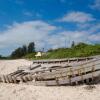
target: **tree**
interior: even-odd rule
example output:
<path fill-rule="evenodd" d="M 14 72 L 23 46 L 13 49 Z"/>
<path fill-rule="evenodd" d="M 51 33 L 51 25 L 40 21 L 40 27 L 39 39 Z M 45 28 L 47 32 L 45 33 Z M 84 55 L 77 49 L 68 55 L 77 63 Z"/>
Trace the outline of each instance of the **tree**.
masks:
<path fill-rule="evenodd" d="M 90 45 L 82 42 L 79 42 L 75 47 L 75 48 L 82 49 L 87 46 Z"/>
<path fill-rule="evenodd" d="M 2 55 L 0 55 L 0 59 L 2 59 Z"/>
<path fill-rule="evenodd" d="M 34 42 L 30 42 L 32 43 L 29 43 L 28 48 L 28 53 L 36 52 L 35 51 L 35 46 Z"/>
<path fill-rule="evenodd" d="M 7 57 L 5 57 L 1 55 L 0 54 L 0 59 L 7 59 Z"/>
<path fill-rule="evenodd" d="M 18 58 L 22 57 L 27 54 L 27 48 L 24 44 L 23 47 L 20 47 L 14 50 L 11 55 L 12 58 Z"/>
<path fill-rule="evenodd" d="M 23 54 L 24 55 L 26 55 L 28 51 L 27 48 L 26 44 L 25 46 L 24 44 L 22 48 Z"/>
<path fill-rule="evenodd" d="M 2 55 L 0 55 L 0 58 L 2 58 Z"/>
<path fill-rule="evenodd" d="M 32 43 L 29 43 L 28 47 L 25 45 L 23 45 L 23 46 L 16 49 L 12 52 L 11 57 L 12 58 L 20 58 L 24 56 L 28 53 L 36 52 L 35 51 L 35 46 L 34 42 L 30 42 Z"/>
<path fill-rule="evenodd" d="M 19 58 L 23 56 L 23 52 L 22 47 L 21 49 L 20 47 L 16 49 L 12 52 L 11 57 L 14 58 Z"/>
<path fill-rule="evenodd" d="M 75 42 L 73 40 L 72 43 L 71 47 L 74 47 L 75 46 Z"/>

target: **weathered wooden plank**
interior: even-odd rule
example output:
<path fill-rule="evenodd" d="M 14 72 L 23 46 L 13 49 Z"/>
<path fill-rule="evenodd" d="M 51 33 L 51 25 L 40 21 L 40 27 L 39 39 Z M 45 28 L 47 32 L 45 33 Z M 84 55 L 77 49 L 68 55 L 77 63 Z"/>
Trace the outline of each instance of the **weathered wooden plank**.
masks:
<path fill-rule="evenodd" d="M 13 76 L 22 72 L 24 71 L 22 70 L 18 70 L 12 73 L 8 74 L 9 75 Z"/>
<path fill-rule="evenodd" d="M 41 67 L 40 63 L 39 65 L 31 66 L 33 65 L 30 66 L 30 70 L 33 70 Z"/>
<path fill-rule="evenodd" d="M 84 67 L 86 68 L 81 68 L 77 69 L 79 68 L 75 69 L 70 69 L 66 71 L 58 71 L 52 72 L 48 72 L 37 74 L 37 77 L 42 77 L 40 78 L 48 79 L 58 77 L 62 77 L 66 76 L 70 75 L 68 76 L 73 75 L 71 76 L 79 75 L 83 73 L 85 74 L 87 72 L 91 71 L 92 73 L 92 67 Z M 100 65 L 96 67 L 95 65 L 95 70 L 99 70 L 100 69 Z"/>
<path fill-rule="evenodd" d="M 83 79 L 84 78 L 83 80 L 81 76 L 79 76 L 69 79 L 65 77 L 66 78 L 58 78 L 57 82 L 56 80 L 48 81 L 38 81 L 35 83 L 40 84 L 41 84 L 49 86 L 56 85 L 62 85 L 67 84 L 65 85 L 70 84 L 71 86 L 71 83 L 80 81 L 91 78 L 92 74 L 93 73 L 88 73 L 90 74 L 83 75 Z M 95 72 L 95 73 L 94 77 L 98 77 L 96 76 L 100 75 L 100 71 L 99 71 Z"/>
<path fill-rule="evenodd" d="M 35 60 L 34 59 L 33 64 L 37 63 L 39 64 L 50 63 L 48 64 L 53 63 L 63 63 L 75 61 L 82 61 L 87 60 L 85 61 L 93 59 L 93 57 L 84 57 L 82 58 L 73 58 L 63 59 L 59 59 L 47 60 Z"/>
<path fill-rule="evenodd" d="M 46 72 L 49 71 L 47 72 L 52 71 L 58 71 L 59 70 L 63 72 L 63 70 L 69 70 L 69 68 L 77 69 L 77 68 L 90 67 L 97 64 L 98 62 L 99 64 L 100 59 L 99 61 L 97 60 L 95 60 L 95 64 L 93 60 L 93 63 L 91 62 L 86 63 L 79 65 L 71 67 L 68 67 L 64 69 L 65 68 L 60 68 L 56 69 L 58 68 L 52 69 L 52 68 L 45 70 L 40 69 L 42 70 L 35 70 L 35 71 L 33 71 L 34 74 L 35 72 L 36 71 L 37 74 L 38 73 Z"/>

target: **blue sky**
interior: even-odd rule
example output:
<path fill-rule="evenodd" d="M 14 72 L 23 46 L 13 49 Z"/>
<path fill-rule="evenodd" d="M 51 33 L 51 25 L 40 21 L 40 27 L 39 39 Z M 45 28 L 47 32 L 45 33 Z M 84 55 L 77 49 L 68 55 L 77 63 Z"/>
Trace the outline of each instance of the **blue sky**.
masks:
<path fill-rule="evenodd" d="M 69 47 L 74 39 L 76 43 L 80 42 L 93 43 L 100 43 L 100 0 L 0 0 L 0 54 L 4 55 L 8 55 L 16 48 L 24 44 L 28 44 L 29 42 L 34 41 L 36 45 L 37 50 L 41 50 L 43 48 L 47 49 L 51 48 L 66 47 L 64 46 Z M 66 40 L 66 44 L 65 46 L 65 42 Z"/>

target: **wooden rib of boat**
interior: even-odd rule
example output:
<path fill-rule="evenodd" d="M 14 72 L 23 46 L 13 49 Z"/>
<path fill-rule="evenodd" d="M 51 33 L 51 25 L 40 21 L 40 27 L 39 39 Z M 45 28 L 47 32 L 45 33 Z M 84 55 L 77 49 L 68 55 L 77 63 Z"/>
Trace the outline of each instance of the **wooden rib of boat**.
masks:
<path fill-rule="evenodd" d="M 100 76 L 100 57 L 96 57 L 92 58 L 90 57 L 86 58 L 78 58 L 78 60 L 74 58 L 72 60 L 72 58 L 69 60 L 74 61 L 75 63 L 76 64 L 71 64 L 73 65 L 66 63 L 68 64 L 61 64 L 61 62 L 65 61 L 67 59 L 64 59 L 60 60 L 60 63 L 59 65 L 58 60 L 56 60 L 48 61 L 47 60 L 48 64 L 44 64 L 43 60 L 37 62 L 40 62 L 36 64 L 37 60 L 32 66 L 29 66 L 26 68 L 27 67 L 23 68 L 25 67 L 18 68 L 18 70 L 14 72 L 7 75 L 1 75 L 0 78 L 0 82 L 9 83 L 15 83 L 26 82 L 24 83 L 30 82 L 34 84 L 35 85 L 43 85 L 47 86 L 60 85 L 69 85 L 83 83 L 92 82 Z M 52 62 L 54 63 L 56 61 L 58 62 L 56 64 L 49 64 L 49 63 L 50 62 L 54 61 Z M 80 63 L 76 63 L 80 61 L 80 60 L 84 61 Z M 72 63 L 70 61 L 68 62 Z M 41 65 L 40 63 L 41 61 Z"/>

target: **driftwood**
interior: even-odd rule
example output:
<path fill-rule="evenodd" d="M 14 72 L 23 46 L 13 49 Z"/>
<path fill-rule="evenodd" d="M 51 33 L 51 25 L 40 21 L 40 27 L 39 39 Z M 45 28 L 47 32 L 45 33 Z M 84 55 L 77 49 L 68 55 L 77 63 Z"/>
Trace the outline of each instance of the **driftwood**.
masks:
<path fill-rule="evenodd" d="M 93 59 L 93 57 L 84 57 L 82 58 L 72 58 L 64 59 L 60 59 L 46 60 L 37 60 L 33 61 L 33 64 L 46 64 L 59 63 L 68 63 L 76 61 L 78 62 L 81 61 L 87 61 Z"/>
<path fill-rule="evenodd" d="M 51 60 L 45 60 L 33 61 L 33 65 L 29 66 L 25 66 L 25 67 L 18 68 L 18 70 L 14 72 L 7 75 L 0 75 L 0 82 L 9 83 L 17 83 L 24 82 L 26 83 L 30 81 L 34 83 L 32 84 L 39 85 L 44 85 L 48 86 L 53 85 L 70 85 L 83 83 L 87 83 L 91 81 L 92 83 L 100 74 L 100 57 L 89 57 L 87 58 L 75 58 L 67 59 L 63 59 L 57 60 L 59 59 Z M 74 63 L 75 61 L 75 65 Z M 81 63 L 78 63 L 79 62 Z"/>

